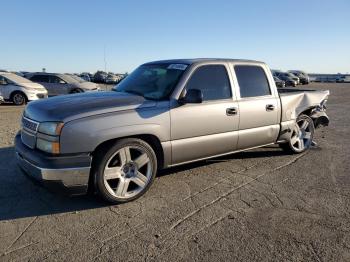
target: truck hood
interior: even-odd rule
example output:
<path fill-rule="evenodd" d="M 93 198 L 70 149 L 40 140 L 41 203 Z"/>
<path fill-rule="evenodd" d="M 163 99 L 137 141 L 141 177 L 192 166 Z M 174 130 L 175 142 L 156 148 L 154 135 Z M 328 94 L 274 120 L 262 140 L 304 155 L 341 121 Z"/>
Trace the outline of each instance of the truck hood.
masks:
<path fill-rule="evenodd" d="M 111 92 L 93 92 L 73 94 L 54 97 L 42 100 L 32 101 L 26 107 L 24 115 L 29 118 L 39 122 L 50 121 L 57 121 L 68 122 L 77 119 L 90 116 L 127 110 L 133 110 L 142 108 L 155 107 L 157 102 L 153 101 L 147 100 L 141 96 L 126 93 L 110 91 Z"/>

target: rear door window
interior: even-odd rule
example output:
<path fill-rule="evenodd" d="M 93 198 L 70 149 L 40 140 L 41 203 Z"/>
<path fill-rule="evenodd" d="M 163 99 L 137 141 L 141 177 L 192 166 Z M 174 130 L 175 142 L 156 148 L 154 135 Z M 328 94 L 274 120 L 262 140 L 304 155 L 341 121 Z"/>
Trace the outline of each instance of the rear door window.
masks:
<path fill-rule="evenodd" d="M 237 78 L 240 90 L 240 94 L 241 98 L 254 97 L 271 95 L 271 92 L 267 77 L 263 68 L 259 66 L 243 65 L 235 65 L 234 68 Z"/>

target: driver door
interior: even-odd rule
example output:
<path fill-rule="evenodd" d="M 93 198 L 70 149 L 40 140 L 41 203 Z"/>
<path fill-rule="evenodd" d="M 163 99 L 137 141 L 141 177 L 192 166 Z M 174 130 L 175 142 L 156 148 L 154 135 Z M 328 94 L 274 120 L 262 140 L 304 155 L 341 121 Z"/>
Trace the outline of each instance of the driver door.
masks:
<path fill-rule="evenodd" d="M 202 91 L 203 95 L 203 102 L 198 104 L 180 104 L 176 101 L 171 107 L 170 113 L 171 119 L 172 164 L 178 164 L 212 156 L 223 154 L 234 151 L 237 145 L 238 137 L 238 126 L 239 122 L 238 109 L 238 104 L 233 97 L 230 80 L 226 66 L 222 64 L 214 64 L 212 65 L 205 65 L 195 68 L 186 84 L 183 93 L 190 89 L 198 89 Z"/>

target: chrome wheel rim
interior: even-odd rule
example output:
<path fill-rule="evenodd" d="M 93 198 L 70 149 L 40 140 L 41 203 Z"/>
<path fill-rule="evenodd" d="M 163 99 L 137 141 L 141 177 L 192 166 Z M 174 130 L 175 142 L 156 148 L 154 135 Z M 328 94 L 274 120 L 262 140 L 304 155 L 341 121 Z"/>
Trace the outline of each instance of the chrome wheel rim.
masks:
<path fill-rule="evenodd" d="M 126 199 L 131 198 L 139 194 L 149 183 L 151 179 L 153 171 L 153 167 L 149 155 L 142 147 L 134 146 L 125 146 L 112 155 L 107 162 L 104 169 L 103 180 L 104 178 L 104 184 L 109 193 L 114 197 Z"/>
<path fill-rule="evenodd" d="M 293 131 L 292 132 L 290 143 L 292 147 L 295 151 L 300 152 L 310 147 L 312 142 L 312 127 L 310 121 L 307 119 L 302 119 L 297 122 Z"/>
<path fill-rule="evenodd" d="M 24 99 L 23 95 L 19 94 L 15 94 L 13 98 L 14 103 L 19 105 L 24 103 Z"/>

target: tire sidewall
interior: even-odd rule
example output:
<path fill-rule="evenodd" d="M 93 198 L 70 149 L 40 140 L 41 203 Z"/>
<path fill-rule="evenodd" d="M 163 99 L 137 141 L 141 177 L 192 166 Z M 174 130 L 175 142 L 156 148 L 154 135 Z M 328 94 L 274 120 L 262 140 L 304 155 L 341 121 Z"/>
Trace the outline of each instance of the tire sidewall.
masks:
<path fill-rule="evenodd" d="M 13 99 L 11 99 L 14 104 L 18 106 L 23 105 L 26 103 L 26 96 L 22 93 L 18 92 L 14 92 L 16 93 L 13 93 L 12 98 Z M 16 103 L 15 100 L 15 96 L 18 95 L 22 96 L 23 100 L 23 102 L 21 103 Z"/>
<path fill-rule="evenodd" d="M 101 197 L 109 202 L 117 204 L 120 203 L 124 203 L 132 201 L 140 197 L 148 191 L 154 180 L 157 172 L 157 159 L 155 154 L 151 146 L 141 139 L 136 139 L 130 138 L 128 139 L 123 139 L 118 141 L 113 145 L 106 149 L 100 152 L 101 156 L 98 160 L 97 167 L 94 176 L 96 183 L 97 190 Z M 110 194 L 106 188 L 104 182 L 104 170 L 107 163 L 110 158 L 114 154 L 119 150 L 125 146 L 129 146 L 142 147 L 147 153 L 149 155 L 153 171 L 149 182 L 145 188 L 138 194 L 130 198 L 124 199 L 126 198 L 118 198 Z"/>
<path fill-rule="evenodd" d="M 309 123 L 311 130 L 310 129 L 311 135 L 311 141 L 312 142 L 314 135 L 314 133 L 315 129 L 314 124 L 312 120 L 309 116 L 303 114 L 299 116 L 298 117 L 295 124 L 297 125 L 297 123 L 301 120 L 307 120 Z M 306 151 L 311 147 L 311 143 L 310 144 L 308 147 L 304 147 L 304 149 L 300 151 L 296 150 L 295 149 L 291 144 L 291 141 L 289 141 L 289 145 L 290 149 L 291 150 L 295 153 L 302 153 Z"/>

